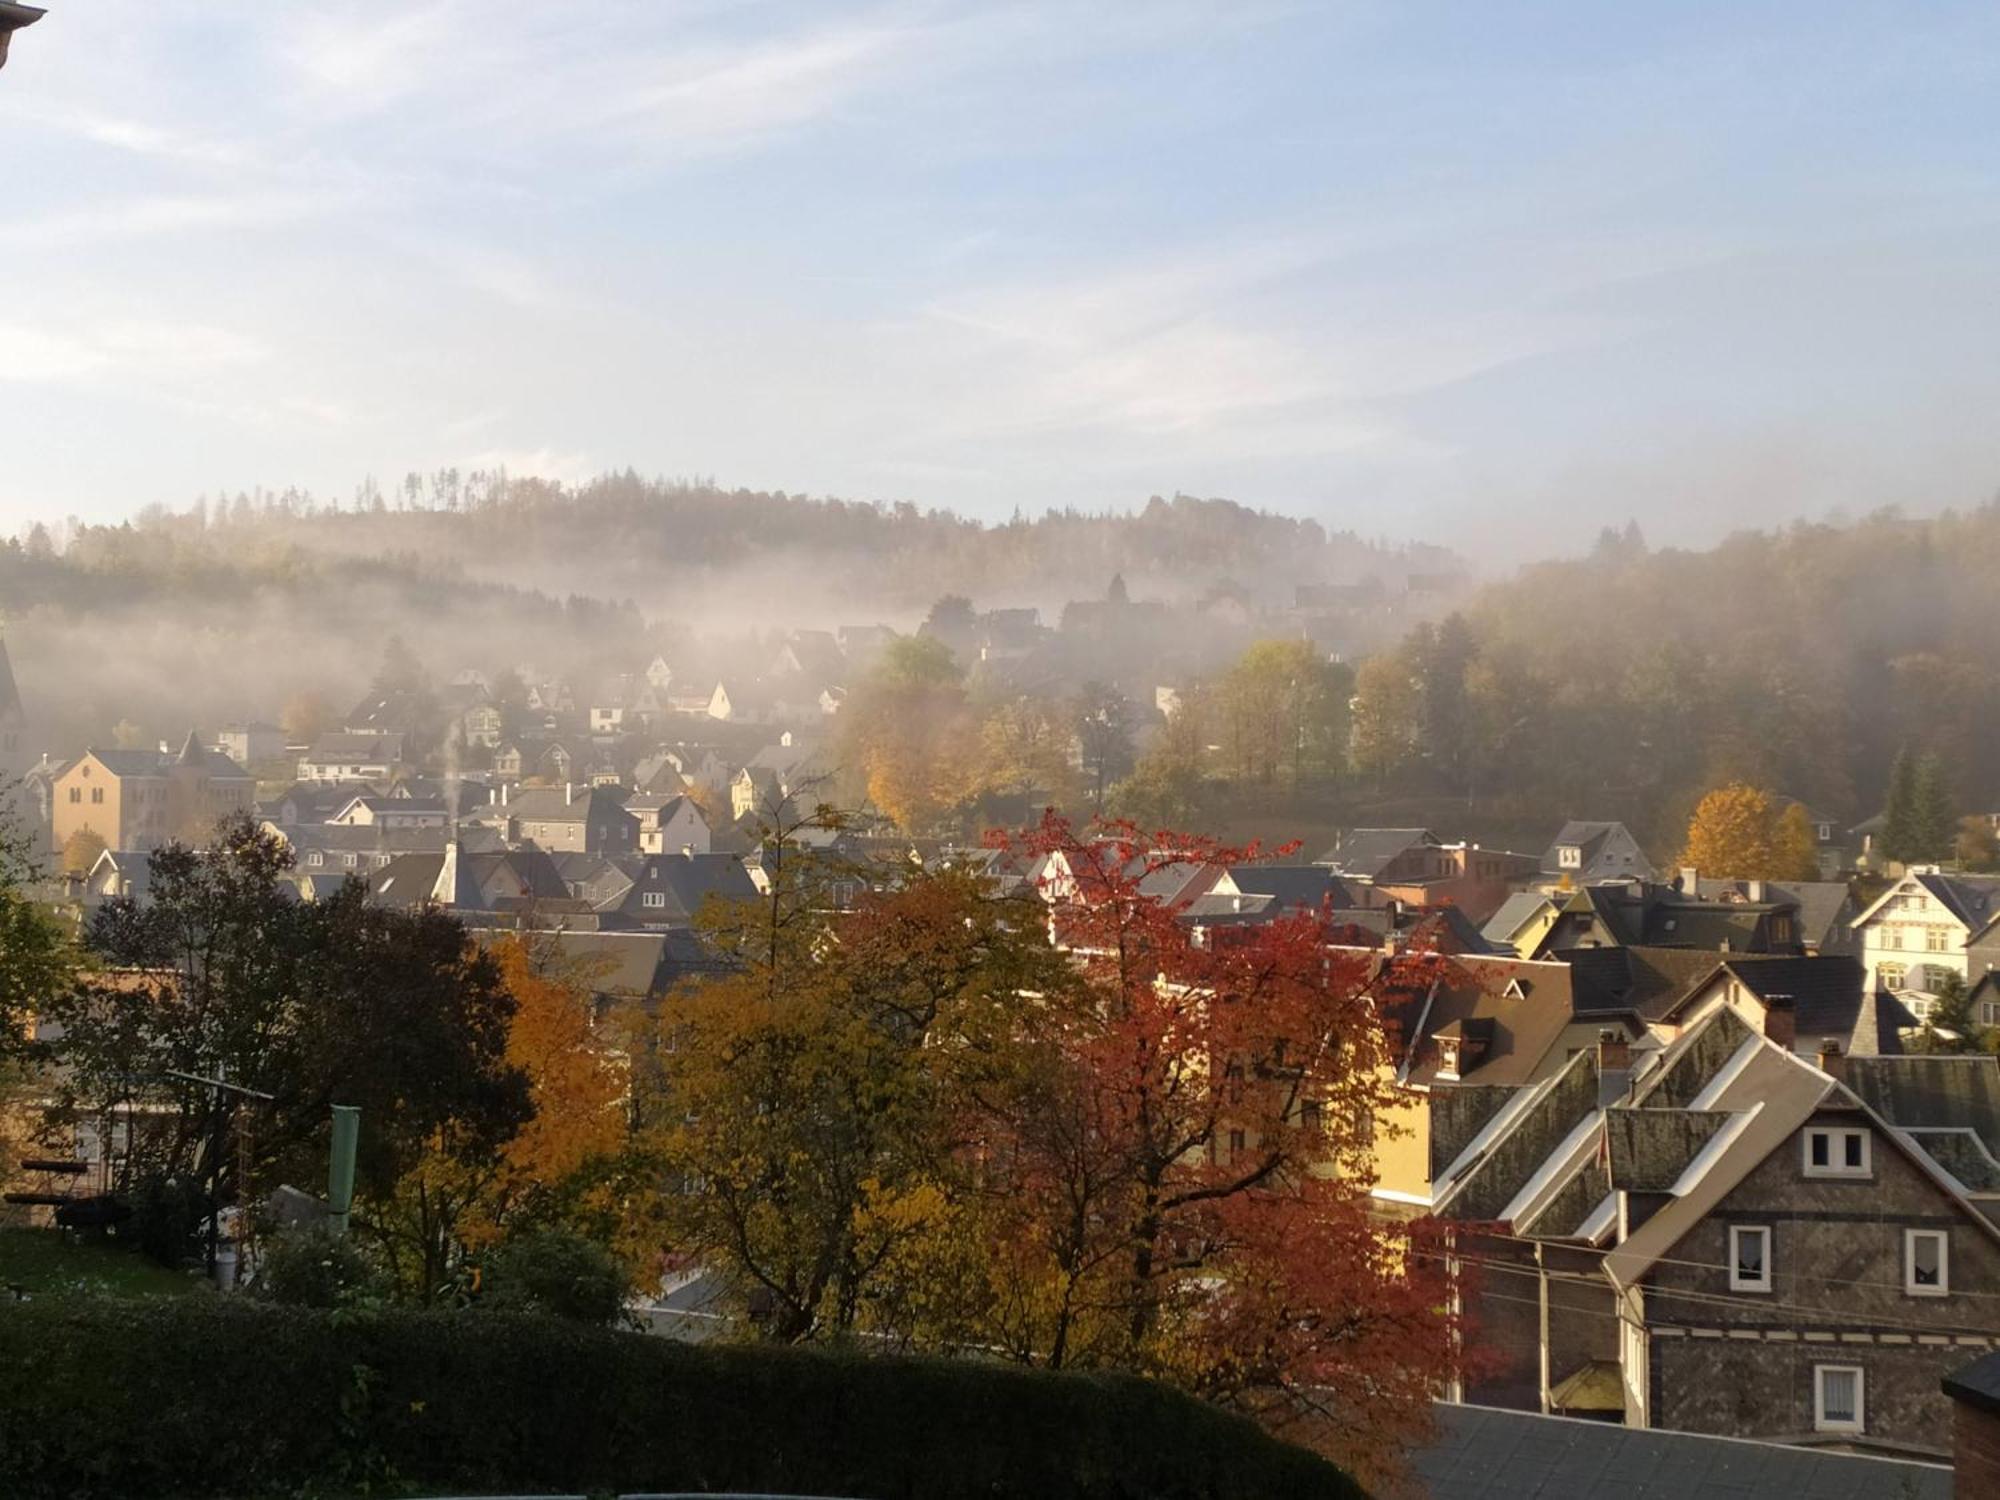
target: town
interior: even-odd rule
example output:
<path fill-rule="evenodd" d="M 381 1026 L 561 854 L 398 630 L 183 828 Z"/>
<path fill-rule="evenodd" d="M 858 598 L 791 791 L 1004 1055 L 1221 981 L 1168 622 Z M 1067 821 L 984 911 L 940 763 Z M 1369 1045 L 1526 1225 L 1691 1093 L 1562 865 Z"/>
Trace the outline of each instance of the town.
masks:
<path fill-rule="evenodd" d="M 1681 863 L 1661 867 L 1623 822 L 1569 819 L 1521 851 L 1420 828 L 1342 828 L 1328 847 L 1234 848 L 1109 822 L 1037 842 L 938 833 L 967 811 L 1031 824 L 1052 793 L 1087 815 L 1108 816 L 1175 735 L 1199 683 L 1157 683 L 1150 702 L 1104 684 L 1041 705 L 1029 752 L 982 789 L 971 766 L 951 792 L 911 790 L 945 757 L 931 725 L 911 741 L 903 716 L 934 711 L 962 653 L 991 678 L 1073 630 L 1129 643 L 1148 628 L 1116 578 L 1102 602 L 1070 606 L 1058 633 L 1024 609 L 981 612 L 947 599 L 908 635 L 881 625 L 786 633 L 755 676 L 685 679 L 663 654 L 599 682 L 544 678 L 528 666 L 458 667 L 441 682 L 397 639 L 363 697 L 341 712 L 288 710 L 158 742 L 49 750 L 0 641 L 0 724 L 39 899 L 79 932 L 147 910 L 165 879 L 160 852 L 262 840 L 284 899 L 448 914 L 489 951 L 508 943 L 586 995 L 584 1037 L 630 1021 L 670 1028 L 678 1005 L 747 961 L 722 911 L 813 913 L 829 934 L 937 878 L 972 878 L 998 911 L 1027 899 L 1063 952 L 1090 951 L 1068 908 L 1092 909 L 1085 860 L 1182 934 L 1188 953 L 1230 955 L 1305 924 L 1315 945 L 1361 974 L 1381 1052 L 1355 1101 L 1293 1083 L 1274 1123 L 1229 1094 L 1197 1149 L 1224 1164 L 1258 1155 L 1264 1131 L 1328 1130 L 1326 1110 L 1348 1108 L 1347 1138 L 1310 1168 L 1362 1182 L 1374 1220 L 1415 1226 L 1453 1317 L 1438 1328 L 1437 1397 L 1491 1409 L 1936 1463 L 1953 1451 L 1952 1375 L 2000 1344 L 2000 875 L 1909 856 L 1912 838 L 1979 858 L 2000 818 L 1951 820 L 1915 766 L 1899 765 L 1887 813 L 1852 825 L 1742 784 L 1716 789 L 1695 812 Z M 14 1134 L 38 1151 L 11 1164 L 16 1219 L 75 1224 L 139 1187 L 140 1136 L 165 1105 L 121 1081 L 119 1098 L 34 1086 L 16 1092 Z M 647 1265 L 633 1291 L 655 1331 L 705 1338 L 711 1320 L 776 1317 L 768 1290 L 745 1301 L 727 1267 L 684 1254 Z M 1352 756 L 1361 705 L 1339 705 L 1349 743 L 1329 749 L 1296 692 L 1268 753 Z M 1271 642 L 1260 653 L 1352 686 L 1337 658 Z M 438 1245 L 433 1279 L 479 1249 L 471 1237 Z M 800 1330 L 822 1316 L 809 1296 L 788 1310 Z M 255 1234 L 239 1201 L 230 1234 Z M 59 1191 L 35 1177 L 62 1162 Z"/>

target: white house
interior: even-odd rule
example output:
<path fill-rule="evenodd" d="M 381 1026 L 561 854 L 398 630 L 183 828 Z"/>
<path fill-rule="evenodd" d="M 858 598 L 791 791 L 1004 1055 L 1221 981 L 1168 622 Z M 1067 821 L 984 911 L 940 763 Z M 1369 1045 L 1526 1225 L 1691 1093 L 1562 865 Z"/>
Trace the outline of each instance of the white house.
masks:
<path fill-rule="evenodd" d="M 1979 977 L 1969 973 L 1967 943 L 2000 913 L 2000 877 L 1946 875 L 1933 866 L 1912 868 L 1852 922 L 1870 988 L 1931 992 L 1947 972 L 1970 981 Z M 1919 994 L 1909 1005 L 1920 1017 L 1928 1007 Z"/>

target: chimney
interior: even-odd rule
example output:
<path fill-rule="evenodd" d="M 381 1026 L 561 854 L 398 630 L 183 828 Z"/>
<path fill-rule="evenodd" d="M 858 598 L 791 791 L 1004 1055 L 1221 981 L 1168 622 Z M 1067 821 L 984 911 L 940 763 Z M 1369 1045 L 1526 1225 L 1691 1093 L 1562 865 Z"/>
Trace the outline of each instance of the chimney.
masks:
<path fill-rule="evenodd" d="M 565 794 L 565 806 L 573 805 L 574 795 L 574 785 L 566 780 L 564 788 Z"/>
<path fill-rule="evenodd" d="M 1631 1072 L 1631 1055 L 1630 1042 L 1621 1030 L 1607 1028 L 1600 1031 L 1597 1046 L 1598 1080 L 1598 1106 L 1601 1110 L 1623 1098 L 1629 1087 Z"/>
<path fill-rule="evenodd" d="M 1679 888 L 1682 895 L 1692 898 L 1699 894 L 1699 869 L 1694 866 L 1682 866 L 1679 871 Z"/>
<path fill-rule="evenodd" d="M 1792 1049 L 1796 1040 L 1796 1020 L 1791 998 L 1787 996 L 1771 996 L 1766 999 L 1764 1022 L 1764 1034 L 1766 1039 L 1788 1051 Z"/>
<path fill-rule="evenodd" d="M 1846 1082 L 1846 1058 L 1839 1037 L 1829 1036 L 1820 1040 L 1817 1056 L 1817 1064 L 1821 1071 L 1837 1082 Z"/>
<path fill-rule="evenodd" d="M 1747 882 L 1747 898 L 1750 903 L 1757 904 L 1763 903 L 1766 898 L 1766 882 L 1761 879 L 1754 879 Z"/>

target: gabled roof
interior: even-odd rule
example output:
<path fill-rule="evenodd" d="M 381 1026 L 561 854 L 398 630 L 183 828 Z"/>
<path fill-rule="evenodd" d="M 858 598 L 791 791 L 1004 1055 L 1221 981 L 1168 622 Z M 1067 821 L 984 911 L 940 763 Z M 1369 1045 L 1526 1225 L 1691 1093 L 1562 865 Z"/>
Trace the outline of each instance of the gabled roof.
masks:
<path fill-rule="evenodd" d="M 333 732 L 321 736 L 311 747 L 304 758 L 309 764 L 395 762 L 402 759 L 403 737 L 400 733 L 367 733 Z"/>
<path fill-rule="evenodd" d="M 1921 870 L 1907 873 L 1853 919 L 1852 926 L 1858 929 L 1867 924 L 1910 883 L 1916 884 L 1934 898 L 1973 934 L 1977 934 L 2000 915 L 2000 876 L 1947 875 L 1933 870 Z"/>
<path fill-rule="evenodd" d="M 1352 904 L 1352 896 L 1333 871 L 1323 865 L 1244 864 L 1228 867 L 1225 882 L 1246 895 L 1269 896 L 1274 905 L 1283 910 L 1318 910 L 1324 907 L 1343 907 Z"/>
<path fill-rule="evenodd" d="M 1511 945 L 1518 935 L 1540 915 L 1553 910 L 1553 904 L 1547 896 L 1537 892 L 1515 892 L 1510 894 L 1482 928 L 1482 934 L 1488 941 Z"/>
<path fill-rule="evenodd" d="M 1438 847 L 1441 843 L 1435 834 L 1425 828 L 1379 828 L 1350 830 L 1334 848 L 1321 855 L 1315 862 L 1357 879 L 1371 880 L 1396 859 L 1413 847 Z"/>

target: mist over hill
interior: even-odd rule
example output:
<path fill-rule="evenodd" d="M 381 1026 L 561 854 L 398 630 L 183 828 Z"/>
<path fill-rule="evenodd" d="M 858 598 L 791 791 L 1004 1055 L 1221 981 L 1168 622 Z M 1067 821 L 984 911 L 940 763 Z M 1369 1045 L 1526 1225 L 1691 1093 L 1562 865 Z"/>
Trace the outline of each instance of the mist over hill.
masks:
<path fill-rule="evenodd" d="M 49 729 L 68 741 L 100 737 L 119 720 L 166 725 L 266 713 L 304 685 L 337 695 L 361 690 L 390 636 L 400 636 L 436 672 L 526 663 L 572 676 L 629 670 L 654 649 L 685 656 L 697 641 L 707 669 L 730 662 L 737 644 L 791 630 L 876 622 L 910 630 L 941 595 L 965 594 L 981 608 L 1037 606 L 1052 625 L 1069 599 L 1101 597 L 1115 575 L 1137 596 L 1187 608 L 1224 596 L 1243 613 L 1289 608 L 1301 587 L 1368 584 L 1399 594 L 1413 577 L 1455 577 L 1465 564 L 1441 547 L 1382 543 L 1222 500 L 1155 498 L 1132 514 L 1055 511 L 989 526 L 944 512 L 614 475 L 577 486 L 448 470 L 332 503 L 295 491 L 204 497 L 183 511 L 154 506 L 128 524 L 39 526 L 0 548 L 0 609 L 24 683 L 37 691 Z M 1404 623 L 1387 618 L 1357 647 L 1390 641 Z"/>

